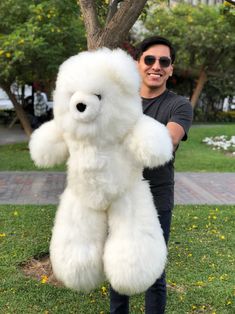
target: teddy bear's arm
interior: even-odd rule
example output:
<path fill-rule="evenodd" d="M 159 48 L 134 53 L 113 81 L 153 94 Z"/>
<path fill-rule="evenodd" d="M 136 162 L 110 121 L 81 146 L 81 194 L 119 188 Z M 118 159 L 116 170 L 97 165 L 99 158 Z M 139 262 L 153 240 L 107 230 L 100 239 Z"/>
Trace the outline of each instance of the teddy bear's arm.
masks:
<path fill-rule="evenodd" d="M 63 138 L 62 134 L 60 130 L 57 126 L 54 120 L 44 123 L 41 127 L 34 131 L 32 135 L 29 143 L 30 155 L 36 166 L 41 167 L 49 167 L 63 163 L 67 159 L 68 155 L 68 148 Z"/>
<path fill-rule="evenodd" d="M 164 164 L 172 159 L 173 147 L 172 141 L 169 132 L 165 126 L 152 118 L 145 115 L 143 115 L 138 121 L 135 127 L 129 135 L 128 135 L 126 143 L 129 149 L 132 153 L 137 162 L 141 163 L 145 167 L 153 168 Z"/>

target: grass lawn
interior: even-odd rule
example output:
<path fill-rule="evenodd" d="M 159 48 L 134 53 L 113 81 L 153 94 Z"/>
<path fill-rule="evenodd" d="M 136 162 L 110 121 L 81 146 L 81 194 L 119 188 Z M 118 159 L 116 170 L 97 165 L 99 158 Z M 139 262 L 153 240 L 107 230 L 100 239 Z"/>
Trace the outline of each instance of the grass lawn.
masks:
<path fill-rule="evenodd" d="M 169 246 L 168 281 L 169 286 L 168 309 L 167 313 L 171 314 L 202 313 L 230 314 L 235 313 L 234 302 L 235 260 L 234 243 L 235 238 L 234 227 L 234 214 L 235 206 L 176 206 L 174 213 L 171 238 Z M 20 265 L 34 256 L 39 256 L 48 252 L 51 229 L 55 212 L 55 206 L 22 206 L 0 205 L 0 314 L 36 313 L 49 314 L 62 313 L 107 314 L 109 309 L 108 287 L 107 282 L 89 294 L 77 293 L 62 287 L 55 287 L 40 280 L 25 277 L 20 270 Z M 144 313 L 143 294 L 131 298 L 131 314 Z"/>
<path fill-rule="evenodd" d="M 206 137 L 212 137 L 216 136 L 225 135 L 229 136 L 235 135 L 235 124 L 226 124 L 224 125 L 217 125 L 193 126 L 190 131 L 188 140 L 185 142 L 181 142 L 179 149 L 177 152 L 175 166 L 176 171 L 209 172 L 235 172 L 235 156 L 232 156 L 221 151 L 212 150 L 212 148 L 201 141 Z"/>
<path fill-rule="evenodd" d="M 227 155 L 224 152 L 211 150 L 212 148 L 201 142 L 206 137 L 221 135 L 229 135 L 227 136 L 235 135 L 235 124 L 225 124 L 227 125 L 199 126 L 193 126 L 190 131 L 189 138 L 187 142 L 181 142 L 179 150 L 177 152 L 175 167 L 177 171 L 188 171 L 203 172 L 207 171 L 212 172 L 235 172 L 235 156 Z M 36 168 L 30 158 L 27 143 L 16 144 L 4 145 L 0 147 L 0 171 L 25 171 L 46 170 Z M 47 170 L 65 171 L 65 166 L 64 165 Z"/>
<path fill-rule="evenodd" d="M 36 167 L 31 159 L 29 154 L 28 143 L 18 143 L 14 144 L 0 145 L 0 158 L 1 162 L 0 165 L 0 171 L 45 171 L 45 168 L 38 168 Z M 53 168 L 47 168 L 46 170 L 50 171 L 54 170 L 55 171 L 61 171 L 65 170 L 65 166 L 61 165 L 63 166 L 57 166 Z"/>

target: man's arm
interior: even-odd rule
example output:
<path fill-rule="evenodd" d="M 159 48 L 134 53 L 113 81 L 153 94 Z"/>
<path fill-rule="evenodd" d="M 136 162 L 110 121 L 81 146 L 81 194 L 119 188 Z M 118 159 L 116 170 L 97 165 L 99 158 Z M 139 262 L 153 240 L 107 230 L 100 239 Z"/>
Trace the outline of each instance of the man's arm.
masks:
<path fill-rule="evenodd" d="M 166 126 L 169 131 L 172 141 L 174 149 L 174 151 L 176 150 L 180 142 L 184 136 L 185 134 L 185 132 L 182 126 L 175 122 L 168 122 Z"/>

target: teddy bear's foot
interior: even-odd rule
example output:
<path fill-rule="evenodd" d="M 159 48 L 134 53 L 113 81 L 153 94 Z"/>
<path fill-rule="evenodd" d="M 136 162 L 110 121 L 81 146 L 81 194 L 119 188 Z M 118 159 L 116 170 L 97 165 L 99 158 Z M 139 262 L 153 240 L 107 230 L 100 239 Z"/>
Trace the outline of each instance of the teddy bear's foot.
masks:
<path fill-rule="evenodd" d="M 132 295 L 146 291 L 161 275 L 165 266 L 167 254 L 167 250 L 162 231 L 147 183 L 141 182 L 123 198 L 117 201 L 112 207 L 109 212 L 109 224 L 110 228 L 108 240 L 106 242 L 104 254 L 104 267 L 106 275 L 114 290 L 121 294 Z"/>
<path fill-rule="evenodd" d="M 71 192 L 67 189 L 62 195 L 61 202 L 56 215 L 55 224 L 53 229 L 50 247 L 50 257 L 54 274 L 58 280 L 59 280 L 68 287 L 80 291 L 88 291 L 95 288 L 104 280 L 103 263 L 102 259 L 104 243 L 107 233 L 106 226 L 107 222 L 106 214 L 103 212 L 91 211 L 81 206 L 78 198 Z"/>
<path fill-rule="evenodd" d="M 96 247 L 91 248 L 85 247 L 79 247 L 75 252 L 74 247 L 67 250 L 66 248 L 63 253 L 63 255 L 61 250 L 56 251 L 52 243 L 50 257 L 54 274 L 57 279 L 62 282 L 65 286 L 74 290 L 88 292 L 93 289 L 97 288 L 100 283 L 104 281 L 103 265 L 99 262 L 100 258 L 100 253 L 98 257 L 96 250 L 97 251 L 101 250 Z M 72 249 L 75 254 L 69 254 Z M 96 263 L 93 263 L 95 259 Z"/>

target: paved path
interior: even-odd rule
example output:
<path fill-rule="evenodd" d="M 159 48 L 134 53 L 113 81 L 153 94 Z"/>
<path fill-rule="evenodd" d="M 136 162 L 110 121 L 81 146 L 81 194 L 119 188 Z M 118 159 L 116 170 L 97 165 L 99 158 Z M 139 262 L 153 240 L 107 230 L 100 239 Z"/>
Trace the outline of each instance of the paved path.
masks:
<path fill-rule="evenodd" d="M 59 200 L 59 196 L 63 191 L 65 184 L 65 173 L 61 172 L 0 172 L 0 204 L 57 204 Z M 175 202 L 177 204 L 235 204 L 235 173 L 186 173 L 176 173 Z"/>
<path fill-rule="evenodd" d="M 12 127 L 13 128 L 8 128 L 4 126 L 0 125 L 0 145 L 9 144 L 27 141 L 28 139 L 27 135 L 26 135 L 20 125 L 17 124 Z"/>

